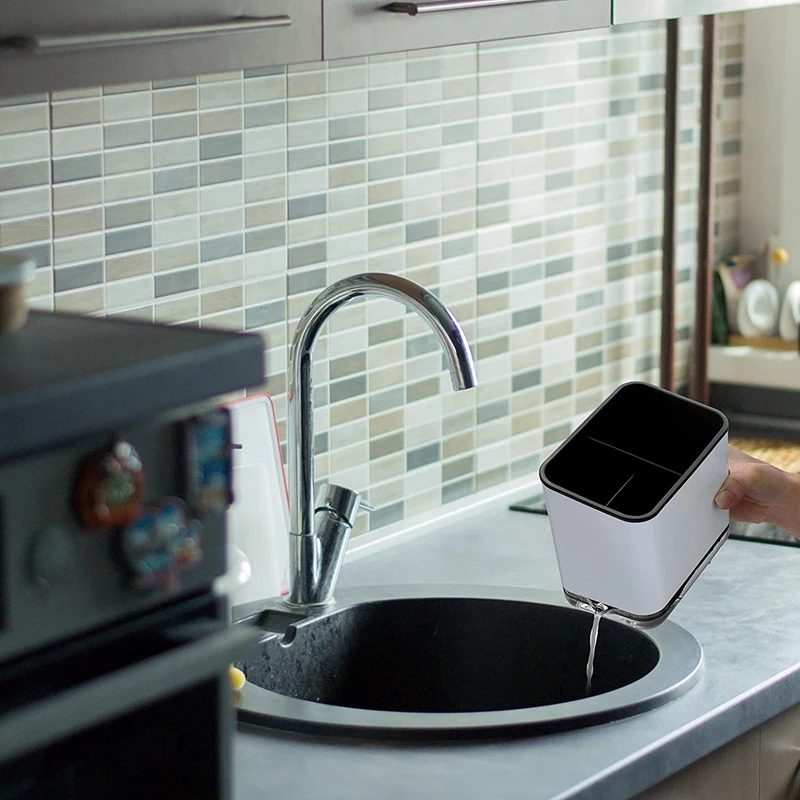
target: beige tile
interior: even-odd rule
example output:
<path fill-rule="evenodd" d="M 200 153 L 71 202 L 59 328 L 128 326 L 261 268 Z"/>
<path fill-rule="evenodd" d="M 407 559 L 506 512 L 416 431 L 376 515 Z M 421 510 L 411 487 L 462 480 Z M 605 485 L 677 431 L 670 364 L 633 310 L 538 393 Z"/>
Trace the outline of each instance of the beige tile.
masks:
<path fill-rule="evenodd" d="M 513 393 L 511 400 L 511 410 L 512 418 L 520 414 L 526 413 L 532 409 L 536 409 L 541 410 L 544 400 L 544 393 L 542 387 L 537 387 L 529 390 Z"/>
<path fill-rule="evenodd" d="M 509 299 L 508 294 L 504 292 L 489 296 L 480 296 L 477 301 L 477 312 L 478 316 L 488 316 L 505 310 L 509 308 Z"/>
<path fill-rule="evenodd" d="M 566 255 L 573 253 L 575 249 L 573 236 L 571 235 L 548 240 L 545 245 L 545 256 L 549 258 Z"/>
<path fill-rule="evenodd" d="M 0 134 L 9 134 L 40 130 L 46 130 L 49 125 L 49 109 L 47 104 L 33 104 L 31 105 L 12 106 L 5 108 L 0 108 Z"/>
<path fill-rule="evenodd" d="M 545 282 L 545 299 L 551 299 L 568 296 L 559 306 L 556 311 L 553 304 L 548 304 L 546 318 L 559 317 L 568 313 L 572 313 L 574 309 L 573 290 L 573 280 L 571 276 L 567 276 L 553 280 L 549 280 Z"/>
<path fill-rule="evenodd" d="M 243 212 L 241 208 L 237 208 L 224 211 L 201 215 L 200 222 L 200 233 L 201 237 L 207 237 L 239 231 L 241 231 L 243 226 Z"/>
<path fill-rule="evenodd" d="M 198 110 L 198 91 L 196 86 L 173 89 L 157 90 L 152 93 L 152 112 L 154 116 L 192 111 Z"/>
<path fill-rule="evenodd" d="M 92 287 L 92 288 L 59 294 L 55 296 L 55 308 L 57 311 L 86 314 L 91 314 L 99 312 L 103 310 L 104 298 L 104 291 L 103 287 Z"/>
<path fill-rule="evenodd" d="M 329 188 L 333 189 L 365 183 L 367 178 L 367 171 L 366 164 L 362 162 L 351 164 L 347 164 L 339 166 L 331 167 L 329 171 Z"/>
<path fill-rule="evenodd" d="M 52 128 L 63 128 L 101 123 L 102 119 L 102 100 L 98 97 L 66 103 L 52 103 Z"/>
<path fill-rule="evenodd" d="M 286 280 L 284 276 L 276 276 L 270 278 L 245 284 L 244 288 L 246 305 L 253 305 L 261 303 L 274 301 L 285 297 L 286 287 Z"/>
<path fill-rule="evenodd" d="M 322 215 L 318 217 L 290 222 L 288 226 L 288 240 L 289 244 L 293 244 L 309 242 L 324 239 L 328 236 L 328 220 L 326 216 Z"/>
<path fill-rule="evenodd" d="M 152 169 L 152 150 L 150 144 L 140 147 L 128 148 L 111 150 L 104 153 L 104 174 L 108 176 L 147 170 Z"/>
<path fill-rule="evenodd" d="M 194 265 L 199 262 L 199 246 L 197 242 L 190 242 L 174 246 L 159 248 L 154 251 L 154 268 L 156 272 L 174 269 L 181 267 Z"/>
<path fill-rule="evenodd" d="M 512 417 L 512 435 L 517 436 L 540 428 L 542 423 L 540 409 L 534 409 Z"/>
<path fill-rule="evenodd" d="M 201 296 L 201 313 L 204 317 L 208 315 L 239 308 L 243 305 L 243 286 L 236 286 L 212 292 L 204 292 Z"/>
<path fill-rule="evenodd" d="M 106 202 L 112 202 L 150 196 L 152 191 L 152 175 L 149 171 L 127 175 L 108 178 L 104 181 L 105 195 Z"/>
<path fill-rule="evenodd" d="M 267 178 L 263 178 L 255 180 L 247 180 L 245 184 L 245 203 L 251 203 L 262 202 L 286 197 L 286 177 L 283 175 Z"/>
<path fill-rule="evenodd" d="M 101 207 L 97 207 L 78 211 L 53 214 L 53 234 L 55 238 L 61 238 L 99 231 L 103 229 L 103 211 Z"/>
<path fill-rule="evenodd" d="M 603 335 L 601 331 L 596 331 L 581 335 L 576 338 L 576 351 L 579 353 L 584 351 L 602 346 L 603 340 Z"/>
<path fill-rule="evenodd" d="M 316 119 L 323 119 L 327 117 L 327 97 L 323 95 L 314 96 L 287 101 L 287 114 L 289 123 L 306 121 Z"/>
<path fill-rule="evenodd" d="M 234 80 L 222 81 L 210 84 L 204 84 L 202 77 L 201 79 L 200 94 L 199 99 L 200 107 L 205 109 L 227 107 L 242 104 L 243 94 L 243 87 L 240 75 L 238 80 Z"/>
<path fill-rule="evenodd" d="M 154 220 L 162 220 L 197 214 L 199 207 L 199 195 L 198 190 L 192 189 L 181 192 L 172 193 L 168 195 L 158 195 L 153 197 L 153 208 Z"/>
<path fill-rule="evenodd" d="M 49 240 L 50 236 L 50 216 L 40 216 L 17 221 L 0 223 L 0 248 L 8 247 L 42 241 Z"/>
<path fill-rule="evenodd" d="M 243 126 L 243 112 L 241 108 L 233 108 L 229 109 L 200 112 L 199 133 L 203 135 L 241 130 Z"/>
<path fill-rule="evenodd" d="M 605 351 L 605 363 L 610 364 L 611 362 L 618 361 L 631 357 L 632 353 L 632 345 L 630 341 L 625 341 L 607 347 Z"/>
<path fill-rule="evenodd" d="M 378 486 L 374 486 L 370 489 L 369 498 L 370 502 L 377 507 L 379 507 L 397 502 L 403 499 L 405 492 L 405 484 L 403 478 L 398 478 Z"/>
<path fill-rule="evenodd" d="M 278 75 L 259 78 L 244 79 L 244 100 L 245 104 L 249 104 L 279 100 L 285 98 L 286 94 L 286 81 L 284 75 L 276 76 Z"/>
<path fill-rule="evenodd" d="M 382 414 L 369 417 L 369 437 L 373 438 L 400 430 L 405 426 L 405 410 L 401 408 Z"/>
<path fill-rule="evenodd" d="M 483 491 L 492 487 L 508 481 L 509 477 L 509 470 L 508 466 L 504 465 L 499 467 L 482 472 L 477 475 L 476 486 L 476 491 Z"/>
<path fill-rule="evenodd" d="M 638 130 L 643 133 L 649 131 L 661 131 L 664 127 L 664 119 L 663 114 L 655 114 L 648 117 L 639 118 L 638 123 Z"/>
<path fill-rule="evenodd" d="M 336 426 L 346 424 L 367 415 L 368 411 L 368 402 L 366 397 L 358 397 L 350 400 L 335 404 L 330 410 L 330 422 L 331 426 Z"/>
<path fill-rule="evenodd" d="M 571 319 L 567 319 L 545 325 L 545 339 L 549 340 L 569 335 L 573 329 L 573 322 Z"/>
<path fill-rule="evenodd" d="M 245 207 L 245 228 L 259 227 L 284 222 L 286 219 L 286 203 L 282 200 L 253 204 Z"/>
<path fill-rule="evenodd" d="M 320 71 L 304 74 L 290 74 L 288 80 L 288 97 L 293 98 L 323 94 L 327 88 L 327 71 Z"/>
<path fill-rule="evenodd" d="M 53 211 L 61 211 L 103 204 L 103 183 L 101 179 L 73 184 L 57 185 L 53 187 Z"/>
<path fill-rule="evenodd" d="M 488 380 L 480 377 L 481 369 L 481 364 L 478 365 L 479 378 L 479 382 L 476 393 L 476 400 L 479 405 L 501 399 L 507 398 L 509 393 L 509 381 L 507 377 L 504 377 L 499 380 Z"/>
<path fill-rule="evenodd" d="M 111 282 L 139 276 L 152 272 L 153 266 L 153 254 L 151 250 L 145 250 L 106 259 L 106 281 Z"/>
<path fill-rule="evenodd" d="M 196 319 L 199 317 L 199 295 L 193 295 L 154 304 L 154 321 L 171 324 L 178 323 Z"/>
<path fill-rule="evenodd" d="M 216 287 L 235 282 L 242 282 L 244 273 L 244 265 L 241 257 L 230 259 L 201 265 L 201 286 L 205 289 Z"/>
<path fill-rule="evenodd" d="M 439 507 L 441 495 L 440 489 L 436 488 L 422 493 L 416 494 L 407 498 L 405 503 L 406 513 L 406 519 L 429 512 Z"/>
<path fill-rule="evenodd" d="M 403 453 L 395 454 L 370 462 L 370 478 L 373 483 L 377 483 L 390 480 L 399 476 L 405 472 L 405 456 Z"/>

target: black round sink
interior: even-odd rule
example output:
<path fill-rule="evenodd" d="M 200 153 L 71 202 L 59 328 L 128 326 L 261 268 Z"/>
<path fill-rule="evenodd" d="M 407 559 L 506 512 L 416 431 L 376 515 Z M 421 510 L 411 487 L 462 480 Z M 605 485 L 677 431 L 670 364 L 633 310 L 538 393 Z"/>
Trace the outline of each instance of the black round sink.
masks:
<path fill-rule="evenodd" d="M 685 630 L 670 622 L 646 632 L 606 619 L 601 620 L 591 695 L 586 694 L 586 666 L 591 615 L 571 607 L 556 593 L 447 587 L 403 587 L 339 592 L 336 605 L 302 617 L 276 602 L 258 610 L 245 607 L 245 624 L 260 625 L 267 633 L 257 656 L 239 664 L 249 681 L 238 698 L 240 720 L 292 730 L 416 738 L 514 733 L 522 729 L 555 730 L 602 722 L 645 711 L 687 690 L 698 678 L 702 654 L 699 644 Z"/>

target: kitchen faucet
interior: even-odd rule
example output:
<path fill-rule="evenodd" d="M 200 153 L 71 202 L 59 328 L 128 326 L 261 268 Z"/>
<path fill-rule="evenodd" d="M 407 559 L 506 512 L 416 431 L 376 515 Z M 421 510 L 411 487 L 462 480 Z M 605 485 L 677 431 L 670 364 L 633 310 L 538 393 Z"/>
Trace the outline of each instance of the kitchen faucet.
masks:
<path fill-rule="evenodd" d="M 467 340 L 457 320 L 434 294 L 410 280 L 392 274 L 368 273 L 345 278 L 331 285 L 316 298 L 299 320 L 290 353 L 290 378 L 288 413 L 288 451 L 290 507 L 290 591 L 286 602 L 291 606 L 305 608 L 325 605 L 333 600 L 333 591 L 356 514 L 361 510 L 372 510 L 358 492 L 342 487 L 324 484 L 314 503 L 314 455 L 313 350 L 322 326 L 335 311 L 351 301 L 366 296 L 386 298 L 400 302 L 420 315 L 435 333 L 446 356 L 454 390 L 472 389 L 477 383 L 473 361 Z"/>

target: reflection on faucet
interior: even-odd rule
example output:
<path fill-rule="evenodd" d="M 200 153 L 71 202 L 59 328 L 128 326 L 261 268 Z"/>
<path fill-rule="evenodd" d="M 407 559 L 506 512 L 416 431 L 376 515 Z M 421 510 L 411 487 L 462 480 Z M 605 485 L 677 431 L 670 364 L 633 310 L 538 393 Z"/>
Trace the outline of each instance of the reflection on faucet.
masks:
<path fill-rule="evenodd" d="M 330 602 L 355 516 L 360 509 L 370 510 L 356 491 L 334 486 L 322 486 L 318 504 L 314 504 L 313 349 L 322 326 L 337 309 L 359 297 L 372 296 L 396 300 L 418 313 L 429 325 L 437 337 L 447 358 L 454 390 L 472 389 L 477 383 L 473 361 L 467 340 L 458 322 L 435 295 L 412 281 L 392 274 L 370 273 L 346 278 L 331 285 L 318 296 L 300 319 L 290 352 L 291 382 L 289 388 L 288 427 L 288 450 L 290 505 L 290 591 L 287 601 L 292 606 L 318 606 Z"/>

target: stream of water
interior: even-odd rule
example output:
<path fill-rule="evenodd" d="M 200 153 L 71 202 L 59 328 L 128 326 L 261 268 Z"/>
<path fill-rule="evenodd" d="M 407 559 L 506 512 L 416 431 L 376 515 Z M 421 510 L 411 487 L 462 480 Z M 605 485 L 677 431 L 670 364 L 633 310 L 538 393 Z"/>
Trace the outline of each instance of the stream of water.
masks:
<path fill-rule="evenodd" d="M 594 671 L 594 661 L 596 648 L 598 637 L 600 620 L 602 616 L 602 612 L 596 611 L 594 613 L 589 639 L 589 653 L 586 668 L 586 696 L 590 695 L 592 687 L 592 682 Z"/>

